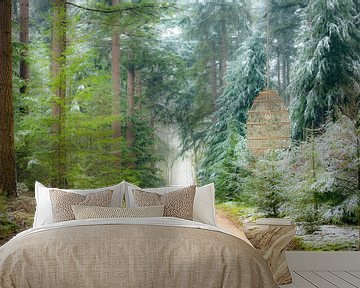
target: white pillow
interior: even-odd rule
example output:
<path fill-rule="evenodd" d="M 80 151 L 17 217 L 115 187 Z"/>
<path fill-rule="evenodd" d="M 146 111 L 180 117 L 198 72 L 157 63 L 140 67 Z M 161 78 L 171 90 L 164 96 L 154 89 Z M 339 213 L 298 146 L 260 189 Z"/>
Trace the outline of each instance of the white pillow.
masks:
<path fill-rule="evenodd" d="M 215 213 L 215 188 L 213 182 L 204 186 L 196 188 L 193 210 L 193 220 L 199 222 L 216 226 Z M 125 191 L 125 195 L 126 207 L 131 208 L 138 207 L 132 193 L 132 189 L 141 189 L 135 185 L 127 182 L 125 182 L 126 187 Z M 142 190 L 150 192 L 154 192 L 162 195 L 170 192 L 178 190 L 185 186 L 168 186 L 170 187 L 152 188 L 142 189 Z"/>
<path fill-rule="evenodd" d="M 215 213 L 215 189 L 214 182 L 200 187 L 197 187 L 195 195 L 194 204 L 193 217 L 194 221 L 200 222 L 211 225 L 216 226 Z"/>
<path fill-rule="evenodd" d="M 49 190 L 54 188 L 49 188 L 38 182 L 35 183 L 35 188 L 36 208 L 34 220 L 33 227 L 37 227 L 53 223 L 52 208 L 49 192 Z M 122 207 L 122 201 L 125 189 L 125 180 L 117 185 L 95 189 L 82 190 L 64 189 L 60 189 L 63 191 L 76 193 L 81 195 L 85 195 L 89 193 L 100 192 L 108 190 L 113 190 L 111 205 L 113 207 Z"/>

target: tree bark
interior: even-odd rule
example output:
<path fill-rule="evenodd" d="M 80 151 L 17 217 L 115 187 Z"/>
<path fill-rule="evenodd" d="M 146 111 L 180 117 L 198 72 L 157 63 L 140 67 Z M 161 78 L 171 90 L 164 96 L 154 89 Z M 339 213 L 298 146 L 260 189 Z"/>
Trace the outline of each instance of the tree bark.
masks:
<path fill-rule="evenodd" d="M 220 56 L 218 67 L 218 72 L 219 82 L 219 86 L 220 94 L 221 94 L 223 90 L 222 89 L 224 86 L 224 81 L 223 83 L 224 75 L 222 62 L 222 58 Z"/>
<path fill-rule="evenodd" d="M 126 137 L 126 139 L 128 147 L 132 147 L 134 142 L 134 127 L 132 119 L 134 112 L 135 100 L 134 102 L 135 88 L 135 70 L 132 63 L 133 57 L 132 51 L 129 51 L 129 65 L 127 71 L 127 100 L 128 104 L 127 111 Z"/>
<path fill-rule="evenodd" d="M 282 54 L 282 91 L 284 91 L 286 87 L 286 55 L 284 54 Z"/>
<path fill-rule="evenodd" d="M 21 52 L 20 67 L 20 79 L 22 79 L 24 83 L 23 84 L 20 88 L 20 93 L 22 94 L 26 93 L 28 81 L 29 79 L 29 66 L 27 62 L 28 49 L 29 39 L 29 0 L 20 0 L 20 42 L 22 43 L 23 47 Z"/>
<path fill-rule="evenodd" d="M 54 120 L 51 129 L 51 131 L 56 138 L 54 145 L 55 157 L 56 179 L 53 179 L 54 184 L 59 187 L 66 187 L 66 163 L 65 140 L 64 134 L 65 122 L 65 108 L 66 86 L 66 77 L 65 73 L 66 57 L 65 53 L 66 51 L 66 0 L 53 0 L 52 47 L 51 68 L 52 88 L 53 96 L 52 113 Z"/>
<path fill-rule="evenodd" d="M 286 56 L 286 88 L 289 85 L 290 81 L 290 58 L 288 54 Z"/>
<path fill-rule="evenodd" d="M 12 91 L 12 41 L 11 18 L 12 0 L 2 0 L 0 3 L 0 194 L 7 195 L 16 195 L 16 174 L 15 155 L 14 132 L 13 100 Z"/>
<path fill-rule="evenodd" d="M 142 85 L 141 72 L 140 70 L 136 70 L 135 73 L 135 81 L 136 87 L 137 105 L 137 110 L 140 111 L 142 110 Z"/>
<path fill-rule="evenodd" d="M 224 20 L 222 23 L 222 46 L 221 44 L 222 52 L 222 79 L 223 85 L 226 85 L 225 74 L 226 74 L 227 66 L 227 44 L 226 42 L 227 34 L 225 22 Z"/>
<path fill-rule="evenodd" d="M 277 71 L 278 89 L 281 94 L 282 92 L 281 80 L 280 71 L 281 67 L 280 62 L 280 56 L 279 47 L 277 47 Z"/>
<path fill-rule="evenodd" d="M 286 55 L 286 82 L 285 89 L 287 88 L 290 82 L 290 60 L 289 55 Z M 288 95 L 287 101 L 287 105 L 289 105 L 291 102 L 291 95 Z"/>
<path fill-rule="evenodd" d="M 121 90 L 121 80 L 120 59 L 121 55 L 120 54 L 120 33 L 119 28 L 116 21 L 112 34 L 111 55 L 112 79 L 113 98 L 112 103 L 112 114 L 115 118 L 112 123 L 112 136 L 114 139 L 122 137 L 121 136 L 120 108 Z M 112 6 L 117 6 L 121 2 L 118 0 L 112 0 Z"/>
<path fill-rule="evenodd" d="M 222 15 L 223 19 L 221 21 L 221 33 L 222 31 L 221 40 L 221 65 L 220 76 L 221 84 L 222 84 L 220 88 L 222 94 L 223 89 L 226 84 L 225 76 L 227 68 L 227 30 L 225 20 L 225 12 L 223 12 Z M 225 3 L 225 1 L 222 1 L 222 7 L 224 7 Z"/>
<path fill-rule="evenodd" d="M 211 87 L 211 93 L 212 99 L 211 97 L 212 112 L 214 112 L 216 108 L 216 102 L 218 94 L 217 93 L 217 68 L 215 56 L 214 54 L 211 59 L 210 75 Z"/>

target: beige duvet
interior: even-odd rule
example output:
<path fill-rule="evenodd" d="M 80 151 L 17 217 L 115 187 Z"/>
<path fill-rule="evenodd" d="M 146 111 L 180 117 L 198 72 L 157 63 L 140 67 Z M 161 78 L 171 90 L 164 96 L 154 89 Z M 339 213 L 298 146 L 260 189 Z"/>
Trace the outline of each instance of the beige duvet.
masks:
<path fill-rule="evenodd" d="M 217 230 L 215 227 L 189 221 L 172 218 L 142 218 L 136 220 L 130 219 L 77 220 L 54 224 L 41 228 L 30 229 L 20 234 L 0 248 L 0 288 L 14 287 L 55 288 L 59 287 L 80 288 L 120 287 L 125 288 L 165 288 L 180 287 L 229 288 L 238 287 L 247 288 L 276 287 L 270 271 L 260 253 L 240 239 Z"/>

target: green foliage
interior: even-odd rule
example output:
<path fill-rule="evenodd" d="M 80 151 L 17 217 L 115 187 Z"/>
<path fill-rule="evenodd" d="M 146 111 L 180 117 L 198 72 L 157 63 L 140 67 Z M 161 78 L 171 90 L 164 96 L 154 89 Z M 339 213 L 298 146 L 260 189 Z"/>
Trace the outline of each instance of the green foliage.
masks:
<path fill-rule="evenodd" d="M 7 213 L 7 211 L 6 198 L 1 196 L 0 199 L 0 243 L 1 243 L 3 239 L 7 239 L 9 237 L 14 234 L 14 232 L 18 230 L 19 227 L 16 224 L 9 220 Z"/>
<path fill-rule="evenodd" d="M 317 1 L 310 1 L 304 12 L 303 18 L 302 35 L 300 39 L 301 44 L 298 59 L 295 66 L 291 84 L 288 92 L 294 99 L 292 106 L 293 136 L 297 139 L 304 139 L 303 128 L 318 128 L 328 120 L 335 120 L 337 109 L 345 110 L 354 105 L 359 109 L 358 99 L 360 91 L 358 84 L 360 80 L 358 71 L 360 61 L 359 50 L 360 32 L 355 20 L 357 16 L 354 0 Z"/>
<path fill-rule="evenodd" d="M 67 38 L 69 39 L 66 51 L 66 64 L 65 71 L 67 82 L 67 93 L 65 102 L 60 103 L 65 115 L 61 120 L 62 130 L 60 137 L 50 132 L 54 119 L 51 112 L 52 98 L 49 87 L 60 84 L 49 80 L 50 55 L 47 31 L 35 24 L 36 35 L 30 46 L 29 60 L 31 73 L 31 80 L 27 94 L 16 99 L 16 105 L 27 107 L 26 113 L 17 113 L 16 118 L 16 143 L 18 174 L 18 180 L 31 187 L 36 180 L 50 185 L 57 176 L 56 156 L 60 151 L 63 156 L 62 162 L 65 168 L 65 186 L 77 188 L 87 188 L 103 186 L 117 183 L 125 179 L 141 186 L 158 186 L 161 181 L 160 173 L 155 164 L 159 159 L 155 146 L 156 139 L 151 122 L 155 104 L 167 96 L 155 94 L 161 91 L 154 89 L 164 86 L 160 89 L 165 92 L 165 79 L 157 79 L 151 84 L 150 75 L 154 76 L 157 68 L 157 75 L 165 74 L 172 69 L 166 65 L 171 56 L 161 58 L 162 48 L 153 50 L 160 43 L 152 35 L 156 24 L 164 13 L 172 5 L 164 4 L 142 4 L 124 3 L 120 5 L 122 15 L 121 20 L 122 33 L 126 32 L 129 37 L 135 37 L 137 41 L 123 41 L 123 49 L 136 49 L 137 69 L 142 69 L 143 83 L 143 93 L 142 98 L 143 110 L 132 117 L 135 139 L 133 147 L 128 147 L 124 139 L 126 127 L 122 127 L 123 137 L 116 139 L 112 138 L 111 124 L 115 118 L 111 114 L 112 109 L 111 66 L 109 38 L 111 30 L 109 28 L 115 20 L 114 14 L 92 13 L 72 6 L 68 6 Z M 123 96 L 121 122 L 126 123 L 125 111 L 126 103 Z M 122 95 L 126 95 L 126 73 L 122 73 L 123 90 Z M 107 9 L 107 6 L 98 6 L 93 9 Z M 128 65 L 124 53 L 122 64 Z M 120 156 L 121 165 L 115 164 Z M 179 60 L 172 58 L 173 63 Z"/>
<path fill-rule="evenodd" d="M 223 201 L 229 201 L 242 198 L 243 189 L 242 187 L 244 178 L 249 174 L 248 165 L 250 157 L 250 153 L 247 151 L 245 139 L 241 136 L 238 133 L 234 126 L 230 126 L 226 140 L 214 148 L 214 152 L 216 159 L 210 164 L 207 166 L 203 161 L 202 164 L 203 170 L 199 170 L 199 178 L 202 183 L 214 182 L 216 187 L 216 194 L 217 198 Z M 209 160 L 210 157 L 204 157 L 204 161 Z"/>
<path fill-rule="evenodd" d="M 246 41 L 238 52 L 239 56 L 229 69 L 227 76 L 227 85 L 224 90 L 223 94 L 219 97 L 214 115 L 215 120 L 211 125 L 207 131 L 204 146 L 203 158 L 200 165 L 199 178 L 203 183 L 214 182 L 218 192 L 218 196 L 224 199 L 233 199 L 239 197 L 242 193 L 242 180 L 248 173 L 246 166 L 249 159 L 250 155 L 246 148 L 245 137 L 245 125 L 248 111 L 250 108 L 254 99 L 264 86 L 264 78 L 265 58 L 263 40 L 260 33 L 257 32 Z"/>
<path fill-rule="evenodd" d="M 19 227 L 8 219 L 2 216 L 0 216 L 0 241 L 2 242 L 3 239 L 6 239 L 11 236 L 15 234 Z"/>
<path fill-rule="evenodd" d="M 281 95 L 283 93 L 289 84 L 290 79 L 289 75 L 292 68 L 293 63 L 297 57 L 296 53 L 295 42 L 296 38 L 293 36 L 298 30 L 301 23 L 300 12 L 307 1 L 308 0 L 291 0 L 293 1 L 285 0 L 272 0 L 268 2 L 269 4 L 269 23 L 270 27 L 269 32 L 269 41 L 270 59 L 276 59 L 277 63 L 276 65 L 270 65 L 271 74 L 272 78 L 277 78 L 277 90 Z M 288 104 L 290 100 L 285 98 L 287 95 L 283 95 L 285 99 Z M 263 18 L 264 22 L 267 21 L 266 17 Z M 264 24 L 264 30 L 265 28 L 265 22 Z"/>
<path fill-rule="evenodd" d="M 268 217 L 274 217 L 287 216 L 304 223 L 306 231 L 312 233 L 322 224 L 357 224 L 358 220 L 359 198 L 359 161 L 357 129 L 354 122 L 345 116 L 339 116 L 339 120 L 326 126 L 322 134 L 312 138 L 311 142 L 304 142 L 292 148 L 290 152 L 286 153 L 275 152 L 267 154 L 262 158 L 255 159 L 241 168 L 247 172 L 233 182 L 238 185 L 237 191 L 242 191 L 239 197 L 235 200 L 244 202 L 246 205 L 256 207 L 259 212 Z M 226 168 L 231 166 L 214 166 L 214 171 L 220 171 L 216 175 L 225 175 L 227 179 L 233 179 Z M 226 193 L 218 195 L 219 201 L 226 201 L 231 198 Z M 229 163 L 231 154 L 227 154 L 225 163 Z M 229 192 L 231 187 L 225 187 L 224 191 Z M 215 178 L 217 183 L 222 183 L 219 178 Z M 231 167 L 230 171 L 236 171 L 236 167 Z"/>
<path fill-rule="evenodd" d="M 123 153 L 123 155 L 129 155 L 130 158 L 124 160 L 123 163 L 131 163 L 131 165 L 126 167 L 123 172 L 123 179 L 127 180 L 142 187 L 158 187 L 162 184 L 164 184 L 161 178 L 161 172 L 154 164 L 161 160 L 161 156 L 156 153 L 155 146 L 157 140 L 154 137 L 154 132 L 149 124 L 148 119 L 144 119 L 141 115 L 137 114 L 132 119 L 135 129 L 135 139 L 134 146 L 129 149 L 128 153 Z"/>
<path fill-rule="evenodd" d="M 249 26 L 251 22 L 251 18 L 247 1 L 240 0 L 230 2 L 224 1 L 217 3 L 209 1 L 192 3 L 179 20 L 181 26 L 185 32 L 182 40 L 185 44 L 180 44 L 182 49 L 181 52 L 185 57 L 188 68 L 185 75 L 186 81 L 181 90 L 177 92 L 175 99 L 176 108 L 175 113 L 176 122 L 180 127 L 183 151 L 193 149 L 197 151 L 201 148 L 206 132 L 210 125 L 217 99 L 222 92 L 227 87 L 224 84 L 224 75 L 228 72 L 223 70 L 228 64 L 234 61 L 238 56 L 237 50 L 242 42 L 249 35 Z M 227 59 L 227 63 L 223 63 L 224 59 Z"/>
<path fill-rule="evenodd" d="M 244 190 L 246 191 L 247 201 L 258 208 L 259 211 L 263 213 L 268 217 L 279 217 L 284 204 L 287 200 L 286 173 L 282 168 L 283 155 L 271 151 L 270 153 L 265 155 L 263 159 L 259 159 L 254 164 L 251 177 L 247 177 L 244 184 Z"/>
<path fill-rule="evenodd" d="M 247 113 L 251 106 L 255 98 L 258 94 L 265 86 L 265 69 L 266 57 L 264 49 L 264 39 L 262 33 L 259 31 L 253 31 L 253 34 L 245 41 L 237 52 L 238 57 L 230 66 L 226 76 L 227 81 L 227 85 L 224 90 L 223 94 L 218 98 L 217 109 L 214 114 L 217 121 L 216 122 L 211 129 L 211 133 L 224 131 L 227 123 L 234 121 L 234 124 L 241 135 L 245 136 L 245 125 L 247 117 Z"/>
<path fill-rule="evenodd" d="M 292 106 L 293 136 L 302 140 L 304 128 L 323 127 L 321 133 L 309 142 L 299 143 L 287 155 L 271 154 L 262 159 L 254 159 L 247 150 L 245 138 L 247 113 L 254 99 L 264 87 L 266 57 L 264 49 L 264 20 L 254 29 L 250 12 L 251 1 L 195 2 L 174 10 L 170 3 L 123 2 L 117 7 L 112 7 L 110 1 L 86 1 L 89 11 L 68 4 L 66 68 L 67 98 L 61 105 L 65 112 L 61 137 L 52 134 L 50 129 L 55 122 L 51 112 L 52 100 L 51 85 L 59 85 L 50 81 L 50 5 L 41 0 L 33 2 L 31 40 L 29 58 L 31 77 L 27 94 L 21 95 L 17 92 L 22 84 L 17 75 L 21 45 L 14 43 L 14 86 L 18 180 L 31 188 L 36 180 L 49 185 L 57 175 L 55 156 L 59 151 L 64 152 L 62 161 L 66 167 L 66 187 L 87 188 L 111 185 L 124 179 L 141 186 L 159 186 L 164 184 L 157 163 L 163 160 L 161 154 L 168 148 L 158 145 L 155 128 L 157 123 L 168 125 L 177 124 L 184 151 L 190 150 L 195 153 L 199 184 L 215 182 L 218 201 L 233 200 L 258 207 L 260 212 L 268 216 L 286 215 L 316 225 L 326 222 L 339 223 L 355 223 L 359 212 L 359 148 L 358 144 L 359 114 L 359 22 L 355 18 L 359 11 L 358 0 L 310 1 L 303 14 L 300 40 L 295 44 L 294 32 L 299 26 L 299 7 L 304 8 L 306 0 L 270 1 L 270 64 L 274 67 L 275 59 L 287 59 L 287 64 L 279 63 L 287 72 L 296 56 L 297 62 L 286 97 L 295 98 Z M 111 126 L 112 122 L 111 51 L 110 41 L 113 25 L 118 25 L 121 42 L 121 78 L 122 94 L 120 118 L 122 137 L 113 140 Z M 127 69 L 134 69 L 141 74 L 141 93 L 135 95 L 136 108 L 133 116 L 127 116 Z M 134 125 L 134 145 L 129 147 L 124 139 L 128 120 Z M 340 121 L 322 127 L 329 117 Z M 222 76 L 225 63 L 227 67 L 225 82 Z M 273 68 L 271 77 L 276 78 Z M 286 75 L 277 76 L 283 80 Z"/>
<path fill-rule="evenodd" d="M 358 161 L 356 135 L 356 130 L 353 121 L 342 115 L 338 121 L 326 127 L 326 131 L 321 135 L 313 139 L 311 143 L 303 143 L 291 152 L 289 159 L 289 177 L 290 183 L 289 190 L 292 201 L 288 207 L 295 217 L 307 221 L 320 221 L 340 223 L 356 223 L 355 212 L 357 206 L 358 196 Z"/>

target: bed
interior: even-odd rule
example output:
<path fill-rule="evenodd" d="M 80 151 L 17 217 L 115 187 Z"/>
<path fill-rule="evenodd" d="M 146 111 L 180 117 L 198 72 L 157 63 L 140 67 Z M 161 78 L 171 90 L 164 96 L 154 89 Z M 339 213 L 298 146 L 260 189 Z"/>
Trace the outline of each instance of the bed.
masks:
<path fill-rule="evenodd" d="M 169 217 L 148 217 L 80 219 L 37 225 L 40 216 L 36 214 L 34 227 L 21 233 L 0 248 L 0 288 L 17 287 L 78 287 L 96 288 L 105 287 L 153 287 L 157 288 L 186 287 L 215 287 L 271 288 L 276 286 L 269 268 L 260 253 L 242 239 L 229 234 L 214 225 L 191 220 Z M 123 194 L 119 188 L 120 197 L 131 190 L 129 184 Z M 202 203 L 204 209 L 206 204 Z"/>

